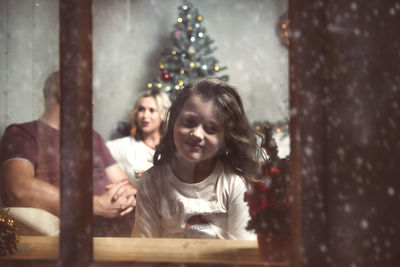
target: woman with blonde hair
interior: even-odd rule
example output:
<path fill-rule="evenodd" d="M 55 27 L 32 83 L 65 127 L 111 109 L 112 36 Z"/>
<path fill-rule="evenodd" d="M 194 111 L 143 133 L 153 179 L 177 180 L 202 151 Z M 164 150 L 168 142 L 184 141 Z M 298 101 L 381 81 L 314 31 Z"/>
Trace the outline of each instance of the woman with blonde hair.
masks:
<path fill-rule="evenodd" d="M 142 173 L 153 165 L 153 157 L 156 147 L 160 142 L 161 137 L 165 134 L 166 115 L 171 103 L 168 96 L 165 92 L 155 89 L 144 91 L 138 98 L 134 106 L 129 115 L 129 119 L 131 126 L 131 135 L 110 141 L 106 143 L 112 155 L 132 180 L 137 183 Z"/>

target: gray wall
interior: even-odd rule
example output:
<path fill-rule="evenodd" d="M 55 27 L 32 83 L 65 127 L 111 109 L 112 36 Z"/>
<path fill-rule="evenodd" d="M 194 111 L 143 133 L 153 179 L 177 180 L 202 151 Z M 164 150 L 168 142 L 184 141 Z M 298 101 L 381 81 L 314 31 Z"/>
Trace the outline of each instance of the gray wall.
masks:
<path fill-rule="evenodd" d="M 159 74 L 158 63 L 161 57 L 160 53 L 167 43 L 178 14 L 177 8 L 181 1 L 175 0 L 93 0 L 94 27 L 93 31 L 94 51 L 94 95 L 96 104 L 94 108 L 94 127 L 107 141 L 120 120 L 124 120 L 139 92 L 144 88 L 145 84 Z M 250 121 L 261 120 L 278 121 L 288 116 L 287 104 L 288 98 L 288 58 L 287 49 L 281 46 L 275 31 L 275 25 L 278 18 L 287 8 L 287 0 L 191 0 L 192 4 L 199 9 L 204 18 L 203 25 L 217 48 L 213 55 L 224 65 L 228 66 L 227 70 L 221 73 L 228 74 L 231 82 L 239 88 Z M 53 0 L 19 1 L 0 0 L 0 133 L 9 123 L 29 121 L 41 115 L 43 105 L 41 90 L 46 74 L 58 68 L 58 2 Z"/>

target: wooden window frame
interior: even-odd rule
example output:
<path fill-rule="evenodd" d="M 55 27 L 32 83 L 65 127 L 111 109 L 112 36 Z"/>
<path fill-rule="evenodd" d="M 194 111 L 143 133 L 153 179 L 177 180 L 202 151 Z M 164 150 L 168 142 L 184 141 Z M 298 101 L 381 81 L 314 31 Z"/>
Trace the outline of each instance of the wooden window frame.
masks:
<path fill-rule="evenodd" d="M 393 121 L 400 122 L 398 83 L 398 67 L 400 63 L 400 43 L 397 39 L 400 16 L 380 16 L 378 23 L 369 23 L 358 18 L 368 18 L 374 8 L 382 14 L 389 11 L 397 2 L 393 0 L 355 1 L 358 16 L 342 16 L 338 22 L 331 18 L 345 11 L 350 12 L 348 1 L 289 0 L 289 18 L 292 37 L 289 52 L 290 105 L 291 111 L 290 131 L 291 139 L 291 170 L 293 203 L 292 216 L 293 251 L 292 266 L 333 266 L 348 266 L 357 259 L 357 267 L 376 262 L 375 266 L 388 266 L 396 260 L 400 241 L 395 234 L 391 235 L 379 230 L 382 226 L 399 231 L 397 214 L 398 198 L 390 196 L 390 192 L 400 192 L 399 165 L 400 160 L 399 145 L 400 127 L 393 127 Z M 91 39 L 92 29 L 91 0 L 60 0 L 60 55 L 62 98 L 61 149 L 62 159 L 60 260 L 61 266 L 88 266 L 93 263 L 92 216 L 92 195 L 90 191 L 92 180 L 80 181 L 78 177 L 91 175 L 91 146 L 92 46 Z M 344 235 L 337 229 L 355 220 L 362 221 L 364 213 L 345 214 L 338 195 L 345 194 L 355 211 L 365 211 L 371 204 L 379 216 L 368 217 L 368 229 L 353 227 L 348 235 Z M 374 260 L 374 246 L 367 247 L 360 245 L 360 241 L 370 239 L 372 230 L 377 239 L 385 240 L 392 245 L 385 250 L 386 256 Z M 354 168 L 354 162 L 340 160 L 344 153 L 350 160 L 358 157 L 373 162 L 377 166 L 372 173 L 368 168 Z M 367 188 L 368 198 L 362 198 L 350 191 L 358 188 L 360 182 L 351 175 L 356 175 L 374 186 Z M 356 139 L 342 141 L 341 137 L 359 133 L 363 130 L 368 130 L 368 140 L 374 144 L 365 144 Z M 363 36 L 354 39 L 354 30 L 366 30 L 371 37 L 366 41 Z M 95 266 L 133 266 L 137 263 L 96 263 Z M 356 112 L 365 117 L 356 126 L 350 117 Z M 346 97 L 349 87 L 360 96 L 356 99 Z M 367 62 L 361 72 L 356 69 L 354 63 Z M 39 266 L 54 266 L 54 262 L 37 262 Z M 331 162 L 341 162 L 340 169 L 332 168 Z M 387 89 L 383 98 L 381 88 Z M 352 50 L 354 46 L 363 53 Z M 26 262 L 25 266 L 31 266 L 32 262 Z M 347 106 L 340 105 L 347 100 Z M 343 250 L 353 252 L 342 254 Z M 364 255 L 356 259 L 354 255 Z M 385 142 L 379 142 L 385 136 Z M 342 124 L 336 125 L 338 119 Z"/>

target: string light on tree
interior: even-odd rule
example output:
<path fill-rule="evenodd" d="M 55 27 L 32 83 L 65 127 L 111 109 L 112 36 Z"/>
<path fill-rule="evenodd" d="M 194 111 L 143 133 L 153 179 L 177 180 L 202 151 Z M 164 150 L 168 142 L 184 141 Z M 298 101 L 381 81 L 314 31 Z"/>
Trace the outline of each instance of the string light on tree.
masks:
<path fill-rule="evenodd" d="M 265 127 L 270 128 L 273 132 L 277 133 L 281 133 L 285 135 L 289 135 L 289 124 L 287 120 L 281 120 L 283 121 L 278 121 L 274 123 L 268 122 L 270 121 L 259 122 L 255 122 L 253 125 L 254 129 L 259 132 L 261 133 Z"/>
<path fill-rule="evenodd" d="M 278 35 L 280 42 L 283 46 L 287 48 L 290 44 L 290 31 L 289 20 L 286 12 L 279 17 L 276 27 L 276 34 Z"/>

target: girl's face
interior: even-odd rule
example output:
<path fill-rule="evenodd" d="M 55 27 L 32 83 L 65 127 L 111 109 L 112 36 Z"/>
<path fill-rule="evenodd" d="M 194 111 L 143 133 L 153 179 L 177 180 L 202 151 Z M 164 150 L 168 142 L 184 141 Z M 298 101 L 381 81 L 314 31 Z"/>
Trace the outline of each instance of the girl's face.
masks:
<path fill-rule="evenodd" d="M 204 100 L 201 96 L 193 95 L 187 99 L 174 124 L 174 142 L 178 152 L 178 156 L 180 160 L 185 160 L 192 163 L 198 163 L 215 157 L 218 151 L 224 144 L 224 129 L 220 117 L 219 110 L 212 100 Z"/>
<path fill-rule="evenodd" d="M 145 97 L 140 101 L 137 113 L 137 120 L 138 126 L 144 134 L 159 131 L 162 120 L 159 112 L 158 109 L 156 101 L 153 97 Z"/>

